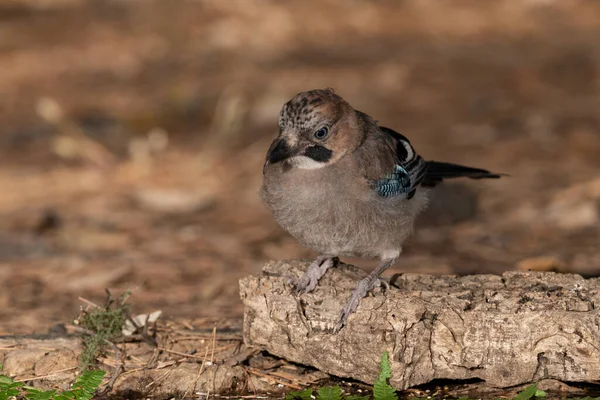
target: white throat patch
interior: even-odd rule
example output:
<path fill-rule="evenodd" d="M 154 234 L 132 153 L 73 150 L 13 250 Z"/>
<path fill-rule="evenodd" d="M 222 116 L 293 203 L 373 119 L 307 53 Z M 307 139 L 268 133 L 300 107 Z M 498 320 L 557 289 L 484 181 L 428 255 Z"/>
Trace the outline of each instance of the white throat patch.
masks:
<path fill-rule="evenodd" d="M 311 158 L 304 156 L 294 156 L 286 161 L 292 166 L 301 169 L 317 169 L 322 168 L 328 165 L 327 163 L 319 162 Z"/>

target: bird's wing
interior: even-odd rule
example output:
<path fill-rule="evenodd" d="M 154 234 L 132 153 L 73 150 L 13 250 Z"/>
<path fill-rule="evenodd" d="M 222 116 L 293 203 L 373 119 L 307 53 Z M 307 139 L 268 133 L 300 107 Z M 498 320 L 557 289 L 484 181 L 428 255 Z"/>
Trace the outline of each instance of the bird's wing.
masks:
<path fill-rule="evenodd" d="M 474 179 L 499 178 L 506 175 L 493 173 L 486 170 L 456 164 L 432 161 L 426 161 L 418 155 L 406 137 L 391 129 L 384 127 L 378 127 L 379 135 L 372 135 L 366 152 L 364 152 L 361 164 L 365 166 L 365 176 L 369 179 L 374 190 L 382 197 L 391 197 L 404 196 L 408 199 L 413 197 L 419 185 L 427 187 L 432 187 L 446 179 L 462 177 Z"/>
<path fill-rule="evenodd" d="M 374 188 L 379 195 L 383 197 L 393 197 L 403 195 L 410 199 L 415 193 L 418 185 L 425 179 L 428 167 L 428 163 L 420 156 L 416 152 L 407 138 L 391 129 L 384 127 L 380 127 L 380 131 L 386 135 L 391 148 L 394 153 L 394 166 L 381 178 L 374 181 Z"/>

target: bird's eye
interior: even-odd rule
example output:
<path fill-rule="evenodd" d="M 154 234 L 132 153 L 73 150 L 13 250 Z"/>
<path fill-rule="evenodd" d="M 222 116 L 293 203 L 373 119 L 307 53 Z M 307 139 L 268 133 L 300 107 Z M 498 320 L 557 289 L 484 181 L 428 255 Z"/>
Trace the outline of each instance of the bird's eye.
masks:
<path fill-rule="evenodd" d="M 324 127 L 318 130 L 314 133 L 314 137 L 318 139 L 323 139 L 327 136 L 328 132 L 328 128 L 326 127 Z"/>

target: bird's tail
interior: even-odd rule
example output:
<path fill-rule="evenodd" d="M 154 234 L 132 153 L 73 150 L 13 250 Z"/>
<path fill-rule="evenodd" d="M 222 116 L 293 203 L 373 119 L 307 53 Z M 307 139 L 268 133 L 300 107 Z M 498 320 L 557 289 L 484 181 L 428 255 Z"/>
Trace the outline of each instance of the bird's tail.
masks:
<path fill-rule="evenodd" d="M 423 186 L 434 186 L 446 179 L 465 177 L 472 179 L 484 179 L 489 178 L 496 179 L 506 175 L 494 173 L 486 170 L 456 164 L 432 161 L 428 161 L 425 176 L 422 182 Z"/>

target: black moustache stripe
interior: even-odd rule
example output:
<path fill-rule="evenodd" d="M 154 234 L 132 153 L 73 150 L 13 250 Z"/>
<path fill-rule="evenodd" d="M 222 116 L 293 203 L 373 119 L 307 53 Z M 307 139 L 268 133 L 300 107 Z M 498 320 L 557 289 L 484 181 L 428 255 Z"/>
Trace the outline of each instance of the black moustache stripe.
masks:
<path fill-rule="evenodd" d="M 307 148 L 304 153 L 305 156 L 319 162 L 326 162 L 330 160 L 332 156 L 332 151 L 322 146 L 316 145 Z"/>

